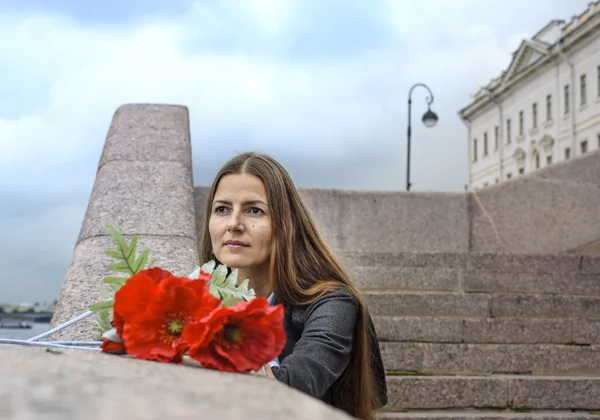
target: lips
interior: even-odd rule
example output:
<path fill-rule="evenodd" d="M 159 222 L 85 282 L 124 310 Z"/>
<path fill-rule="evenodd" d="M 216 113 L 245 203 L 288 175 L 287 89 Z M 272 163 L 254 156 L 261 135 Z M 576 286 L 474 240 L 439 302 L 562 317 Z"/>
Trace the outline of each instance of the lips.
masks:
<path fill-rule="evenodd" d="M 246 243 L 245 242 L 233 240 L 230 240 L 225 242 L 225 246 L 236 247 L 247 247 L 250 245 Z"/>

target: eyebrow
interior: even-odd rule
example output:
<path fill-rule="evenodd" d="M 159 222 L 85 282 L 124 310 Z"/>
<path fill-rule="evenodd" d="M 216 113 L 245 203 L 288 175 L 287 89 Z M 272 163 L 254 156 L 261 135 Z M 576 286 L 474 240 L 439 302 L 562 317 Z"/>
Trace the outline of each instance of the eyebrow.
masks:
<path fill-rule="evenodd" d="M 242 204 L 246 205 L 250 205 L 261 204 L 267 206 L 267 204 L 261 200 L 248 200 L 250 201 L 246 201 Z M 220 204 L 230 205 L 232 204 L 231 201 L 225 200 L 215 200 L 213 203 L 213 205 Z"/>

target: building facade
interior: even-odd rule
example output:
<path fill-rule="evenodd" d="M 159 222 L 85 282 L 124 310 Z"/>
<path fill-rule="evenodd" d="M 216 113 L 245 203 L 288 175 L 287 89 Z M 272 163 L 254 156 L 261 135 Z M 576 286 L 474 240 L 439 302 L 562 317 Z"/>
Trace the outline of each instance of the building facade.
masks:
<path fill-rule="evenodd" d="M 600 0 L 589 5 L 588 9 L 568 22 L 556 20 L 549 23 L 529 40 L 524 40 L 514 53 L 508 69 L 474 94 L 471 103 L 458 113 L 468 128 L 469 180 L 470 191 L 507 181 L 555 163 L 569 159 L 600 147 Z"/>

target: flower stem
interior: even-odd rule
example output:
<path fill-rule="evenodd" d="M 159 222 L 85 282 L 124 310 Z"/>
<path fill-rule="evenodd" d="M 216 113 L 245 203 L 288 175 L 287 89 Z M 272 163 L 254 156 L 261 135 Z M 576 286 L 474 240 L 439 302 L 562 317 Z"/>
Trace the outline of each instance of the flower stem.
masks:
<path fill-rule="evenodd" d="M 84 350 L 101 351 L 101 347 L 89 347 L 77 344 L 70 345 L 66 344 L 59 344 L 48 342 L 41 342 L 25 340 L 9 339 L 0 338 L 0 344 L 5 344 L 18 345 L 40 347 L 65 348 L 77 349 Z"/>
<path fill-rule="evenodd" d="M 78 322 L 79 321 L 88 317 L 94 313 L 91 311 L 87 311 L 87 312 L 72 319 L 52 329 L 34 337 L 28 339 L 27 342 L 34 342 L 46 337 L 67 327 Z"/>

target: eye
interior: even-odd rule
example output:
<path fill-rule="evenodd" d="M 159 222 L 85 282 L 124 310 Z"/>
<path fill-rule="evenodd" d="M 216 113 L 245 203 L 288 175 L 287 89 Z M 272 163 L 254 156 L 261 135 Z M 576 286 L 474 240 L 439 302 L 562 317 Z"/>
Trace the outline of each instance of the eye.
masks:
<path fill-rule="evenodd" d="M 222 213 L 226 211 L 228 209 L 224 206 L 219 206 L 214 209 L 215 214 L 216 213 Z"/>
<path fill-rule="evenodd" d="M 248 210 L 254 215 L 258 215 L 263 213 L 263 210 L 257 207 L 252 207 Z"/>

